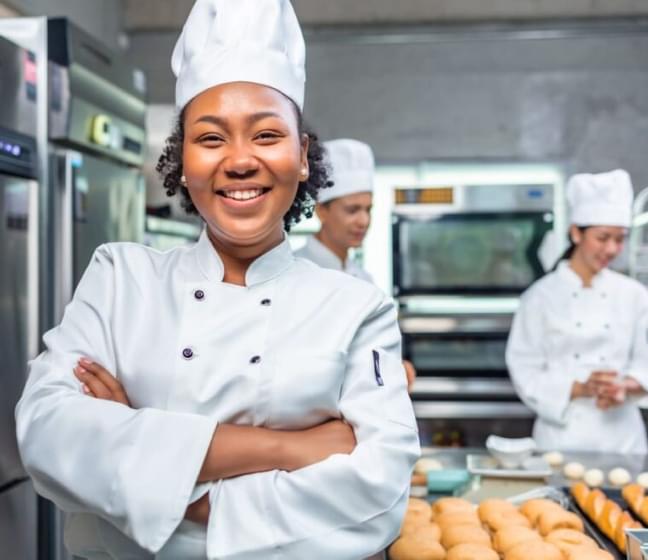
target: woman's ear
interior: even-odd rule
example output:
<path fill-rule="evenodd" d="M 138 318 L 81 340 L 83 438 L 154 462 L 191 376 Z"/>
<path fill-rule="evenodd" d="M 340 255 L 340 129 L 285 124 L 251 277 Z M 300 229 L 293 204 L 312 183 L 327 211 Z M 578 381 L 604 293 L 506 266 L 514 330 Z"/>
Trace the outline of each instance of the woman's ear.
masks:
<path fill-rule="evenodd" d="M 304 133 L 301 137 L 300 148 L 300 181 L 307 181 L 309 174 L 308 154 L 309 142 L 310 142 L 308 134 Z"/>
<path fill-rule="evenodd" d="M 580 228 L 574 225 L 571 225 L 569 230 L 569 234 L 571 242 L 575 245 L 579 245 L 581 243 L 582 239 L 582 232 Z"/>

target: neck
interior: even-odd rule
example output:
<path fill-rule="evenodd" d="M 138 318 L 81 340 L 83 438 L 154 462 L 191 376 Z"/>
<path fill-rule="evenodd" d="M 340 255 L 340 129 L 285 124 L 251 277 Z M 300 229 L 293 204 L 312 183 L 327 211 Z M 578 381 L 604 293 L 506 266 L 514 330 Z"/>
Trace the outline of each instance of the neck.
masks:
<path fill-rule="evenodd" d="M 585 287 L 591 287 L 592 280 L 595 275 L 595 271 L 592 270 L 579 255 L 577 250 L 572 256 L 569 261 L 569 265 L 572 270 L 580 277 Z"/>
<path fill-rule="evenodd" d="M 324 229 L 321 229 L 315 236 L 320 242 L 338 257 L 341 262 L 343 267 L 345 264 L 348 257 L 348 247 L 341 246 L 335 243 L 333 239 L 328 235 Z"/>
<path fill-rule="evenodd" d="M 283 230 L 279 229 L 273 234 L 268 236 L 258 243 L 247 245 L 240 245 L 233 243 L 229 240 L 217 235 L 208 226 L 207 231 L 210 241 L 216 250 L 222 261 L 224 269 L 223 282 L 243 286 L 245 286 L 246 273 L 252 262 L 278 245 L 283 241 Z"/>

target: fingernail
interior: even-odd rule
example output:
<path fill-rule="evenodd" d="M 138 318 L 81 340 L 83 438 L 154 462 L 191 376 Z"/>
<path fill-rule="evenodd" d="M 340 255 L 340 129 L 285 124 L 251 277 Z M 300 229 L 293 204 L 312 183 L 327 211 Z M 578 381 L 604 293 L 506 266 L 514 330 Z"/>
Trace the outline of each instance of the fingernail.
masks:
<path fill-rule="evenodd" d="M 81 386 L 84 393 L 90 393 L 89 387 L 85 384 L 82 384 Z"/>
<path fill-rule="evenodd" d="M 91 365 L 93 362 L 87 358 L 83 357 L 82 356 L 79 360 L 79 364 L 80 363 L 88 365 Z"/>

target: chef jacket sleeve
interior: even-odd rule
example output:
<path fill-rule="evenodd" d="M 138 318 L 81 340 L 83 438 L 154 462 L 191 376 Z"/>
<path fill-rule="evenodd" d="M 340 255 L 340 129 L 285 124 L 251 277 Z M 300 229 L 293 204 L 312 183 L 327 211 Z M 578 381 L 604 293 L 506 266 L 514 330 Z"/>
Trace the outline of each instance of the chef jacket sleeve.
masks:
<path fill-rule="evenodd" d="M 638 284 L 637 289 L 637 295 L 635 299 L 634 312 L 633 332 L 632 334 L 633 340 L 630 359 L 628 367 L 624 374 L 632 377 L 640 383 L 645 390 L 648 390 L 648 292 L 644 286 Z"/>
<path fill-rule="evenodd" d="M 346 377 L 339 401 L 339 412 L 354 428 L 358 445 L 350 455 L 336 454 L 321 462 L 292 472 L 270 471 L 217 482 L 211 492 L 211 510 L 208 528 L 208 558 L 227 560 L 328 558 L 357 560 L 383 549 L 397 536 L 407 502 L 412 468 L 420 453 L 417 429 L 400 355 L 400 337 L 394 305 L 377 295 L 364 321 L 353 338 L 347 357 Z"/>
<path fill-rule="evenodd" d="M 515 315 L 506 347 L 506 363 L 514 386 L 521 400 L 544 420 L 565 426 L 571 397 L 572 380 L 566 371 L 550 368 L 545 344 L 546 336 L 543 314 L 543 295 L 534 290 L 524 294 L 520 301 L 520 305 Z"/>
<path fill-rule="evenodd" d="M 81 393 L 72 369 L 80 356 L 87 356 L 114 372 L 118 370 L 112 335 L 111 309 L 113 304 L 115 270 L 109 245 L 97 249 L 59 326 L 44 335 L 45 351 L 31 362 L 28 382 L 16 411 L 19 447 L 23 462 L 39 493 L 53 501 L 64 511 L 93 513 L 107 520 L 147 550 L 156 551 L 162 547 L 182 520 L 215 428 L 215 422 L 207 417 L 145 408 L 136 410 L 114 402 L 96 399 Z"/>

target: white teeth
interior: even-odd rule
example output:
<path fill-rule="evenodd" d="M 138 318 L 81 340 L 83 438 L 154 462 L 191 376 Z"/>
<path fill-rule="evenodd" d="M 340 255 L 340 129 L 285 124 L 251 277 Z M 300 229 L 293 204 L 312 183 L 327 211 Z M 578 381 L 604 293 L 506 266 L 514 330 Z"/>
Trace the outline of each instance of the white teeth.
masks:
<path fill-rule="evenodd" d="M 248 200 L 257 197 L 264 193 L 262 189 L 253 189 L 251 190 L 242 190 L 224 191 L 223 193 L 225 197 L 230 198 L 237 200 Z"/>

